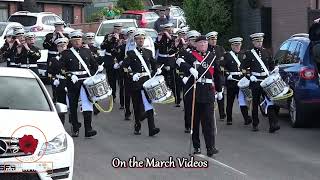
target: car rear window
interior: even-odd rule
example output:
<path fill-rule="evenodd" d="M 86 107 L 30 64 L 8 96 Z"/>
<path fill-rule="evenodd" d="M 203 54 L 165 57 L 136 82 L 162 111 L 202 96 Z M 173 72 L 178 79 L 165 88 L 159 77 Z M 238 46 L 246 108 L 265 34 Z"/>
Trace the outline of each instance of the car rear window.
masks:
<path fill-rule="evenodd" d="M 32 16 L 20 15 L 14 15 L 10 17 L 8 21 L 13 22 L 17 22 L 23 25 L 24 26 L 31 26 L 35 25 L 37 21 L 37 17 Z"/>
<path fill-rule="evenodd" d="M 125 13 L 121 15 L 120 18 L 121 19 L 132 19 L 141 20 L 142 19 L 142 15 L 140 14 L 135 14 Z"/>
<path fill-rule="evenodd" d="M 22 110 L 45 111 L 50 111 L 50 107 L 46 97 L 41 87 L 36 79 L 16 77 L 0 77 L 0 84 L 2 84 L 0 87 L 0 108 L 5 108 L 9 109 Z"/>
<path fill-rule="evenodd" d="M 104 23 L 106 24 L 102 24 L 97 34 L 97 36 L 104 36 L 108 33 L 111 33 L 113 31 L 114 27 L 113 27 L 115 23 Z M 125 28 L 132 27 L 136 27 L 138 26 L 134 23 L 136 22 L 121 22 L 123 25 L 123 29 Z"/>

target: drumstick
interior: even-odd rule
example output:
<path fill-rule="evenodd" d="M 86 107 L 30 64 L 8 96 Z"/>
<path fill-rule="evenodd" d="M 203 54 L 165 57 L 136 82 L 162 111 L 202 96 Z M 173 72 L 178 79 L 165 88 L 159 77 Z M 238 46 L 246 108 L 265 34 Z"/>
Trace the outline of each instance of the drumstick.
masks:
<path fill-rule="evenodd" d="M 164 64 L 162 64 L 160 68 L 161 70 L 163 68 Z M 158 76 L 157 71 L 154 76 L 151 78 L 154 78 L 157 74 Z"/>
<path fill-rule="evenodd" d="M 98 69 L 95 74 L 92 76 L 94 76 L 98 73 Z M 103 66 L 104 65 L 104 61 L 101 65 Z"/>

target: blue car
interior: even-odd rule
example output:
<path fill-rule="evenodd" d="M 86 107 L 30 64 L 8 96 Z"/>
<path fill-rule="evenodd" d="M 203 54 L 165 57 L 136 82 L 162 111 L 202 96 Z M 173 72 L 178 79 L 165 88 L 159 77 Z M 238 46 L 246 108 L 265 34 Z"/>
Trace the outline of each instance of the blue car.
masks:
<path fill-rule="evenodd" d="M 280 106 L 289 110 L 289 116 L 293 127 L 305 127 L 316 122 L 320 120 L 318 113 L 320 110 L 320 97 L 319 72 L 316 64 L 311 53 L 311 46 L 308 34 L 294 34 L 289 39 L 282 43 L 274 58 L 275 61 L 278 62 L 280 71 L 279 71 L 282 78 L 290 87 L 294 93 L 292 97 L 288 99 L 284 102 L 280 103 Z"/>

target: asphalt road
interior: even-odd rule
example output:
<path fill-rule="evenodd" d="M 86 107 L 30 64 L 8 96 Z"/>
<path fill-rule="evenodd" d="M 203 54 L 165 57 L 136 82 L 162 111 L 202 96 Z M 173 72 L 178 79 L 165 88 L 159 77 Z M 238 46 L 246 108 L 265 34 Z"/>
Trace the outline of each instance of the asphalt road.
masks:
<path fill-rule="evenodd" d="M 127 160 L 135 155 L 140 161 L 147 157 L 154 157 L 159 160 L 167 160 L 171 155 L 173 158 L 180 157 L 188 157 L 189 143 L 189 135 L 184 133 L 183 108 L 177 108 L 172 104 L 160 105 L 156 105 L 156 124 L 161 130 L 160 134 L 155 137 L 148 137 L 147 122 L 143 123 L 142 135 L 138 136 L 133 135 L 133 121 L 125 121 L 123 111 L 119 111 L 119 103 L 117 103 L 111 113 L 100 114 L 94 117 L 94 126 L 99 135 L 91 139 L 87 139 L 83 138 L 84 134 L 82 129 L 80 137 L 75 139 L 75 155 L 74 180 L 81 180 L 95 179 L 95 180 L 114 179 L 120 180 L 125 179 L 154 180 L 189 179 L 240 180 L 244 179 L 265 180 L 319 180 L 320 174 L 319 170 L 320 166 L 320 129 L 295 129 L 291 128 L 285 111 L 281 112 L 281 120 L 280 121 L 281 129 L 278 133 L 272 134 L 268 134 L 268 121 L 264 117 L 260 117 L 261 123 L 260 128 L 260 132 L 250 132 L 251 127 L 244 127 L 242 118 L 238 108 L 234 106 L 234 124 L 231 126 L 226 126 L 224 121 L 217 120 L 218 127 L 217 144 L 217 148 L 221 151 L 213 158 L 209 158 L 205 156 L 206 152 L 204 148 L 202 157 L 196 157 L 197 160 L 209 160 L 209 167 L 196 169 L 178 168 L 171 169 L 165 168 L 149 169 L 151 168 L 112 168 L 112 159 L 117 157 L 122 160 Z M 70 129 L 69 125 L 65 125 L 68 131 Z"/>
<path fill-rule="evenodd" d="M 320 128 L 296 129 L 291 128 L 288 120 L 286 111 L 281 111 L 281 116 L 280 120 L 281 130 L 274 134 L 268 134 L 268 120 L 260 116 L 260 132 L 254 132 L 250 131 L 251 127 L 243 125 L 243 121 L 238 107 L 234 106 L 234 122 L 232 126 L 225 125 L 226 122 L 217 120 L 218 130 L 216 147 L 221 151 L 212 158 L 205 157 L 206 152 L 203 146 L 201 157 L 196 156 L 195 160 L 208 160 L 209 163 L 208 168 L 116 168 L 112 167 L 112 160 L 117 157 L 122 160 L 127 160 L 135 155 L 139 161 L 147 157 L 159 160 L 167 160 L 171 155 L 173 158 L 182 157 L 189 158 L 188 154 L 189 146 L 189 135 L 184 133 L 183 108 L 176 108 L 173 104 L 159 105 L 155 105 L 156 113 L 156 124 L 161 130 L 160 134 L 154 137 L 148 137 L 147 123 L 145 120 L 142 125 L 142 135 L 139 136 L 133 135 L 133 120 L 125 122 L 123 110 L 119 110 L 119 103 L 117 99 L 112 112 L 101 114 L 94 116 L 93 127 L 99 132 L 96 137 L 89 139 L 84 139 L 84 130 L 82 127 L 79 138 L 74 138 L 75 148 L 74 180 L 104 180 L 108 179 L 113 180 L 190 180 L 198 179 L 205 180 L 306 180 L 320 180 Z M 70 124 L 66 123 L 66 130 L 70 133 Z M 83 124 L 83 119 L 81 114 L 79 114 L 79 119 Z"/>

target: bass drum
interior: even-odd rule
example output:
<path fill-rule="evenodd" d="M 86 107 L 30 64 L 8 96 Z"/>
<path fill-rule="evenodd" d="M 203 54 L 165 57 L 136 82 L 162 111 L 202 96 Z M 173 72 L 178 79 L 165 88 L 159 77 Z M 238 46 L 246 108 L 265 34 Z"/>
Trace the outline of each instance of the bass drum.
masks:
<path fill-rule="evenodd" d="M 152 51 L 153 57 L 154 59 L 155 57 L 155 48 L 153 39 L 149 36 L 146 36 L 146 38 L 144 42 L 144 46 L 143 47 Z M 130 37 L 127 42 L 125 50 L 125 54 L 127 54 L 127 51 L 134 50 L 136 48 L 136 44 L 133 37 Z"/>

